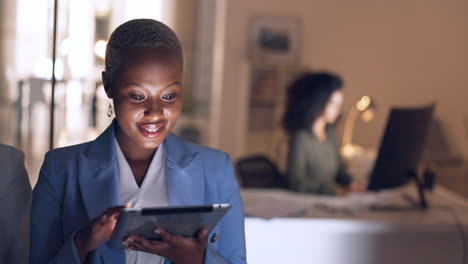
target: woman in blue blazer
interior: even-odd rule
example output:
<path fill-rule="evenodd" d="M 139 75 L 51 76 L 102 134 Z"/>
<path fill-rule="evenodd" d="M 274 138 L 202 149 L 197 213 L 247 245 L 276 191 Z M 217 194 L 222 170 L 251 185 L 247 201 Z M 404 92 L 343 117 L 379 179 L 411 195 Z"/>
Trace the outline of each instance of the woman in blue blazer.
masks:
<path fill-rule="evenodd" d="M 186 263 L 245 263 L 244 215 L 238 185 L 235 179 L 230 158 L 223 152 L 187 142 L 170 133 L 182 109 L 182 79 L 183 59 L 182 48 L 174 32 L 162 23 L 148 19 L 126 21 L 114 31 L 107 45 L 106 56 L 106 70 L 103 74 L 103 82 L 108 97 L 113 99 L 116 119 L 95 141 L 54 150 L 46 154 L 37 185 L 34 189 L 33 196 L 31 230 L 30 263 L 145 263 Z M 150 241 L 140 237 L 131 236 L 123 243 L 128 250 L 111 249 L 106 243 L 110 238 L 118 215 L 127 199 L 121 192 L 128 187 L 122 184 L 123 174 L 132 175 L 133 183 L 142 189 L 153 177 L 160 177 L 165 184 L 150 186 L 149 199 L 161 199 L 171 206 L 219 203 L 229 203 L 233 206 L 209 235 L 206 229 L 200 230 L 197 238 L 189 238 L 173 235 L 158 229 L 164 241 Z M 153 163 L 157 163 L 160 156 L 164 170 L 157 176 L 151 174 Z M 126 172 L 122 166 L 126 166 L 130 169 Z M 158 150 L 165 153 L 157 155 Z"/>

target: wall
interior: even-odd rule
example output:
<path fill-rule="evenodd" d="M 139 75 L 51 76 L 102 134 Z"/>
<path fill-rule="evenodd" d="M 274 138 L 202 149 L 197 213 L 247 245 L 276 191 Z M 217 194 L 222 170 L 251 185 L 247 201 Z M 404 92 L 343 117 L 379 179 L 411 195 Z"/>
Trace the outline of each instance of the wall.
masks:
<path fill-rule="evenodd" d="M 215 145 L 231 154 L 235 158 L 244 155 L 245 133 L 240 122 L 245 122 L 245 112 L 239 108 L 245 104 L 245 96 L 247 87 L 243 68 L 247 55 L 247 41 L 249 21 L 255 15 L 290 16 L 297 17 L 302 21 L 303 31 L 301 64 L 307 68 L 331 70 L 342 74 L 346 83 L 345 91 L 346 95 L 344 109 L 349 109 L 358 98 L 365 94 L 373 96 L 378 106 L 376 120 L 368 124 L 361 124 L 355 132 L 355 141 L 369 147 L 378 147 L 390 105 L 418 105 L 437 101 L 436 118 L 441 121 L 451 149 L 457 153 L 461 153 L 468 161 L 468 108 L 465 101 L 468 96 L 468 32 L 465 27 L 468 23 L 468 2 L 461 0 L 429 0 L 407 1 L 359 0 L 355 1 L 335 0 L 292 0 L 288 1 L 276 0 L 236 0 L 226 2 L 225 30 L 221 104 L 223 116 L 219 123 L 219 134 L 223 135 Z"/>
<path fill-rule="evenodd" d="M 10 103 L 11 99 L 10 86 L 14 85 L 13 78 L 14 60 L 12 55 L 14 48 L 14 33 L 16 25 L 15 23 L 8 23 L 15 20 L 16 2 L 0 1 L 0 36 L 3 36 L 0 40 L 0 128 L 8 127 L 12 120 L 10 116 L 14 113 L 10 110 L 11 108 Z M 0 142 L 11 143 L 13 137 L 12 136 L 11 130 L 4 129 L 0 129 Z"/>

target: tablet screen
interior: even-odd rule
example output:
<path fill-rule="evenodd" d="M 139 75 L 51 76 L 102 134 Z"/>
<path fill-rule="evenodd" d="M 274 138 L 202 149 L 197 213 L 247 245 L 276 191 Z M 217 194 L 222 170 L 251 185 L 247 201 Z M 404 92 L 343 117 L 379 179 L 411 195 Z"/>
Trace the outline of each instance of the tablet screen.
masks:
<path fill-rule="evenodd" d="M 130 235 L 137 235 L 152 240 L 161 240 L 160 236 L 153 232 L 158 228 L 162 228 L 170 233 L 188 237 L 195 237 L 201 228 L 207 228 L 209 233 L 215 227 L 231 206 L 230 204 L 213 204 L 211 205 L 189 206 L 168 207 L 146 208 L 126 208 L 120 214 L 117 223 L 110 241 L 106 243 L 111 247 L 116 248 L 122 248 L 122 243 L 125 238 Z"/>

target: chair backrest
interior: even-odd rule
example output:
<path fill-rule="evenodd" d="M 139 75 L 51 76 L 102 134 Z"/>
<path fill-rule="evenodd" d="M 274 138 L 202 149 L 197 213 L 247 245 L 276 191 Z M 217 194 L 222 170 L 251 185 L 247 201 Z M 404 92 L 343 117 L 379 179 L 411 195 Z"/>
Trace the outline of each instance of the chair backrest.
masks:
<path fill-rule="evenodd" d="M 283 178 L 276 165 L 267 157 L 263 155 L 256 155 L 247 157 L 241 159 L 236 162 L 236 169 L 241 181 L 242 181 L 241 185 L 244 187 L 269 188 L 286 188 Z"/>

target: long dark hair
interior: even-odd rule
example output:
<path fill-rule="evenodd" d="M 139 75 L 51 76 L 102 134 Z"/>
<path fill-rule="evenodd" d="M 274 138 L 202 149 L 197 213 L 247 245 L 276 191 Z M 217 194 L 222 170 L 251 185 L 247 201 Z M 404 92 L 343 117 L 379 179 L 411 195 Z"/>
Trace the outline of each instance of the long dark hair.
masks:
<path fill-rule="evenodd" d="M 343 84 L 342 80 L 338 75 L 326 72 L 305 72 L 291 83 L 287 90 L 286 109 L 283 119 L 283 128 L 290 133 L 302 129 L 306 129 L 310 128 L 312 124 L 323 112 L 328 103 L 333 92 L 342 88 Z"/>

